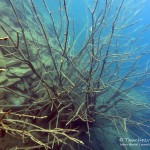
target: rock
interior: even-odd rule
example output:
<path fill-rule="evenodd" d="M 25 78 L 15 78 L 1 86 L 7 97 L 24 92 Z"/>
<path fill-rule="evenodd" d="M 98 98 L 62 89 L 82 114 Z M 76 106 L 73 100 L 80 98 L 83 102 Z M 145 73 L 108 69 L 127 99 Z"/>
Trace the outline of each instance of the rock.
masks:
<path fill-rule="evenodd" d="M 20 106 L 21 105 L 25 102 L 25 98 L 23 97 L 13 97 L 10 99 L 11 103 L 12 104 L 16 106 Z"/>
<path fill-rule="evenodd" d="M 4 86 L 8 86 L 18 83 L 20 80 L 20 78 L 11 78 L 13 79 L 9 78 L 5 84 L 4 85 Z"/>
<path fill-rule="evenodd" d="M 14 59 L 10 58 L 6 58 L 6 65 L 8 68 L 14 66 L 19 66 L 22 62 L 18 60 L 13 58 Z"/>
<path fill-rule="evenodd" d="M 17 67 L 13 67 L 9 68 L 9 74 L 6 75 L 13 78 L 17 77 L 21 77 L 19 78 L 24 77 L 28 75 L 31 74 L 31 69 L 26 67 L 27 68 L 23 67 L 25 68 Z"/>
<path fill-rule="evenodd" d="M 0 79 L 0 85 L 5 84 L 3 83 L 7 82 L 7 80 L 8 80 L 6 76 L 1 76 Z"/>
<path fill-rule="evenodd" d="M 3 88 L 0 88 L 0 100 L 4 98 L 5 94 L 5 92 Z"/>
<path fill-rule="evenodd" d="M 1 51 L 0 52 L 0 67 L 2 68 L 6 68 L 6 62 L 4 57 Z"/>

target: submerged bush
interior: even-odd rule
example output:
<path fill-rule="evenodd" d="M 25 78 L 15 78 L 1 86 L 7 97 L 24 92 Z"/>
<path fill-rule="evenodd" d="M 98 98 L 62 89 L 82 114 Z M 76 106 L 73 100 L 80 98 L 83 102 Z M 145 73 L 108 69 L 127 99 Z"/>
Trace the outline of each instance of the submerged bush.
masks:
<path fill-rule="evenodd" d="M 74 149 L 91 149 L 93 145 L 89 142 L 94 142 L 93 133 L 96 127 L 101 133 L 110 132 L 110 127 L 115 136 L 114 141 L 120 137 L 139 137 L 138 133 L 135 133 L 132 128 L 138 128 L 149 136 L 146 127 L 150 127 L 142 115 L 145 110 L 149 110 L 149 106 L 143 98 L 142 91 L 145 96 L 148 91 L 149 87 L 143 85 L 149 78 L 149 73 L 148 62 L 143 63 L 144 57 L 150 53 L 147 51 L 148 45 L 139 45 L 140 38 L 150 26 L 140 27 L 136 25 L 141 21 L 134 19 L 140 10 L 139 6 L 142 2 L 133 5 L 134 1 L 129 0 L 117 2 L 110 0 L 101 1 L 97 0 L 92 2 L 84 1 L 81 2 L 61 0 L 55 1 L 47 1 L 43 0 L 39 1 L 41 7 L 33 0 L 6 1 L 2 0 L 0 3 L 3 7 L 0 12 L 4 16 L 1 20 L 0 55 L 0 62 L 2 61 L 0 72 L 2 75 L 0 90 L 1 97 L 0 124 L 0 136 L 7 139 L 14 137 L 14 142 L 8 145 L 10 148 L 23 149 L 33 149 L 40 148 L 61 150 Z M 84 17 L 79 19 L 77 15 L 74 16 L 72 12 L 76 9 L 76 5 L 84 5 L 82 12 Z M 136 95 L 139 88 L 142 89 L 141 94 Z M 101 142 L 99 149 L 105 147 Z M 8 146 L 6 141 L 5 148 Z"/>

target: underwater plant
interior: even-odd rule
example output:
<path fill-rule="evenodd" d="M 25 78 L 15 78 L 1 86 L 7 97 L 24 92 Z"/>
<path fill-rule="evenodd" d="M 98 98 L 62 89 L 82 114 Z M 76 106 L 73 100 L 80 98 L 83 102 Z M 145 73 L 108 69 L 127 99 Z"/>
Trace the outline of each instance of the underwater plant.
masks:
<path fill-rule="evenodd" d="M 75 0 L 57 0 L 52 1 L 40 0 L 38 5 L 35 0 L 1 0 L 0 16 L 0 72 L 1 76 L 0 83 L 0 135 L 6 142 L 0 141 L 3 145 L 3 149 L 52 149 L 56 150 L 85 149 L 94 149 L 92 142 L 94 143 L 93 132 L 97 129 L 100 134 L 112 134 L 115 140 L 120 137 L 140 137 L 139 133 L 134 132 L 133 127 L 138 129 L 149 136 L 148 129 L 150 126 L 147 119 L 142 116 L 144 112 L 148 111 L 150 106 L 142 96 L 148 94 L 149 87 L 144 84 L 149 80 L 150 69 L 148 66 L 148 61 L 144 62 L 146 56 L 150 54 L 148 51 L 149 44 L 141 45 L 139 43 L 143 34 L 150 28 L 149 24 L 145 27 L 135 26 L 142 20 L 136 20 L 136 17 L 142 8 L 137 7 L 143 3 L 139 2 L 133 6 L 134 0 L 121 0 L 119 3 L 112 0 L 106 0 L 102 1 L 98 0 L 90 2 L 85 0 L 78 4 L 83 3 L 86 7 L 82 10 L 85 17 L 81 20 L 72 14 L 74 5 L 77 5 Z M 103 144 L 100 144 L 98 149 L 105 149 Z M 13 137 L 11 144 L 7 141 Z"/>

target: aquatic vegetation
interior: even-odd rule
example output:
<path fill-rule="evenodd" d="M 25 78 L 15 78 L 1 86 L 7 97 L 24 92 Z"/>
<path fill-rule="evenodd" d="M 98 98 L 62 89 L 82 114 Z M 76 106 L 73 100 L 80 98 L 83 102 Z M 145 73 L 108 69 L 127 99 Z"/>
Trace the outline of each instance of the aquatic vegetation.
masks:
<path fill-rule="evenodd" d="M 96 127 L 101 133 L 110 132 L 110 127 L 115 136 L 114 140 L 120 137 L 125 137 L 140 136 L 133 132 L 131 127 L 136 127 L 149 136 L 146 128 L 149 127 L 148 120 L 144 119 L 141 112 L 150 109 L 149 104 L 144 101 L 141 95 L 134 96 L 135 92 L 140 87 L 143 91 L 145 96 L 148 92 L 149 88 L 143 84 L 149 79 L 150 70 L 147 63 L 141 61 L 150 53 L 146 50 L 150 45 L 139 45 L 140 37 L 149 29 L 149 25 L 145 27 L 140 27 L 135 26 L 142 20 L 134 20 L 139 11 L 138 6 L 143 2 L 137 3 L 136 7 L 131 4 L 135 1 L 127 0 L 122 0 L 118 3 L 111 0 L 106 0 L 102 2 L 98 0 L 92 2 L 92 6 L 86 0 L 84 4 L 86 6 L 83 12 L 86 17 L 81 29 L 76 27 L 79 20 L 73 18 L 70 11 L 75 1 L 57 0 L 59 1 L 49 2 L 45 0 L 40 0 L 42 13 L 34 0 L 22 0 L 18 1 L 6 0 L 2 0 L 0 3 L 4 8 L 0 8 L 0 14 L 5 14 L 0 21 L 0 34 L 0 63 L 0 72 L 1 76 L 0 83 L 0 136 L 8 140 L 13 137 L 14 141 L 11 144 L 3 143 L 5 150 L 7 147 L 18 149 L 35 149 L 40 148 L 60 150 L 75 149 L 91 149 L 93 145 L 89 142 L 93 141 L 92 132 Z M 47 3 L 58 3 L 56 7 L 51 9 Z M 100 148 L 104 147 L 101 143 Z M 83 134 L 86 139 L 84 141 Z"/>

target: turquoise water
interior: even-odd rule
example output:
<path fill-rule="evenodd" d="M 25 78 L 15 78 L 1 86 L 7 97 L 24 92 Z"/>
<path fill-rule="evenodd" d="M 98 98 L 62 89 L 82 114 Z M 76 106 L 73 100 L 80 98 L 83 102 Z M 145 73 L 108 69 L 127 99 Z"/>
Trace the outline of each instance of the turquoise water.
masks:
<path fill-rule="evenodd" d="M 138 5 L 136 9 L 140 9 L 140 7 L 144 7 L 143 8 L 132 20 L 133 22 L 137 20 L 142 19 L 141 21 L 140 21 L 136 24 L 132 26 L 127 28 L 120 32 L 120 35 L 126 35 L 128 34 L 127 38 L 125 37 L 118 37 L 118 45 L 124 45 L 120 48 L 119 53 L 123 55 L 123 53 L 131 51 L 129 49 L 135 48 L 135 51 L 137 51 L 133 56 L 137 57 L 141 55 L 144 55 L 144 53 L 148 53 L 140 60 L 139 59 L 138 65 L 141 66 L 138 71 L 143 71 L 143 67 L 147 71 L 150 67 L 150 53 L 149 48 L 150 40 L 149 36 L 150 34 L 150 30 L 148 29 L 141 34 L 140 32 L 135 32 L 134 34 L 130 34 L 132 31 L 141 26 L 141 29 L 138 31 L 142 31 L 144 26 L 146 26 L 150 24 L 150 19 L 149 10 L 150 2 L 148 1 L 147 1 L 143 4 Z M 67 2 L 69 11 L 68 12 L 70 19 L 70 25 L 72 20 L 74 20 L 75 34 L 76 37 L 78 37 L 77 41 L 74 46 L 73 50 L 72 55 L 74 55 L 80 51 L 80 50 L 83 46 L 86 40 L 89 33 L 88 32 L 85 28 L 87 28 L 84 26 L 87 26 L 88 30 L 91 30 L 91 18 L 90 20 L 91 15 L 88 9 L 87 8 L 88 6 L 91 10 L 95 1 L 80 1 L 72 0 L 68 1 Z M 133 95 L 137 101 L 141 100 L 146 102 L 149 103 L 150 99 L 150 94 L 149 89 L 150 81 L 149 76 L 150 78 L 150 72 L 148 71 L 147 73 L 146 81 L 141 86 L 133 88 L 134 94 L 135 95 Z M 102 38 L 106 36 L 111 32 L 111 28 L 109 28 L 109 25 L 111 25 L 113 21 L 112 17 L 118 7 L 119 7 L 120 3 L 114 2 L 112 1 L 113 5 L 110 9 L 110 13 L 108 13 L 108 27 L 103 30 L 101 34 Z M 101 139 L 97 139 L 98 135 L 99 134 L 94 133 L 95 135 L 92 134 L 92 141 L 94 141 L 91 147 L 92 147 L 93 150 L 107 149 L 109 149 L 104 146 L 101 146 L 106 144 L 102 143 L 100 145 Z M 119 73 L 120 77 L 125 75 L 130 69 L 131 66 L 130 61 L 128 61 L 122 64 L 122 68 Z M 136 127 L 129 127 L 134 134 L 140 135 L 141 138 L 145 138 L 149 139 L 149 136 L 138 128 Z M 58 9 L 56 3 L 51 1 L 52 2 L 47 2 L 48 5 L 50 9 L 54 11 L 54 17 L 57 21 L 57 17 L 58 17 L 55 13 Z M 130 87 L 132 81 L 136 81 L 140 78 L 135 76 L 136 77 L 131 77 L 130 81 L 125 85 L 127 87 L 125 88 Z M 98 7 L 98 12 L 103 11 L 104 11 L 105 7 L 105 2 L 103 1 Z M 142 111 L 142 115 L 144 118 L 149 120 L 149 116 L 150 112 L 148 109 L 146 112 Z M 128 11 L 125 14 L 121 13 L 118 19 L 118 20 L 125 16 Z M 129 7 L 136 5 L 138 1 L 134 1 Z M 141 147 L 144 150 L 149 149 L 149 146 Z M 91 128 L 91 133 L 95 132 L 96 128 Z M 136 96 L 136 92 L 141 94 L 142 96 L 143 97 Z M 149 134 L 149 128 L 145 127 L 144 128 Z M 142 38 L 136 40 L 138 41 L 136 42 L 133 41 L 140 36 Z M 70 31 L 70 39 L 73 35 L 73 32 Z M 134 9 L 128 17 L 130 18 L 130 15 L 134 14 Z M 113 41 L 112 39 L 112 44 L 115 44 L 115 40 Z M 144 124 L 149 125 L 150 125 L 148 120 L 148 122 Z M 109 48 L 113 51 L 114 47 Z M 103 81 L 108 82 L 107 78 Z M 115 66 L 112 65 L 112 71 Z M 135 149 L 132 146 L 128 148 Z M 139 49 L 144 49 L 142 50 L 138 52 Z M 86 141 L 87 145 L 91 145 L 87 142 Z M 133 117 L 135 121 L 137 119 Z M 136 135 L 132 137 L 136 138 Z M 122 146 L 121 149 L 125 149 Z M 129 40 L 131 37 L 131 41 Z M 109 138 L 106 140 L 110 140 Z M 80 35 L 78 38 L 79 33 Z M 106 50 L 107 48 L 103 49 Z M 87 141 L 87 139 L 84 140 Z M 120 144 L 119 141 L 118 144 Z M 56 5 L 53 4 L 55 3 Z M 59 20 L 58 23 L 59 25 Z M 82 148 L 85 149 L 87 148 Z"/>

